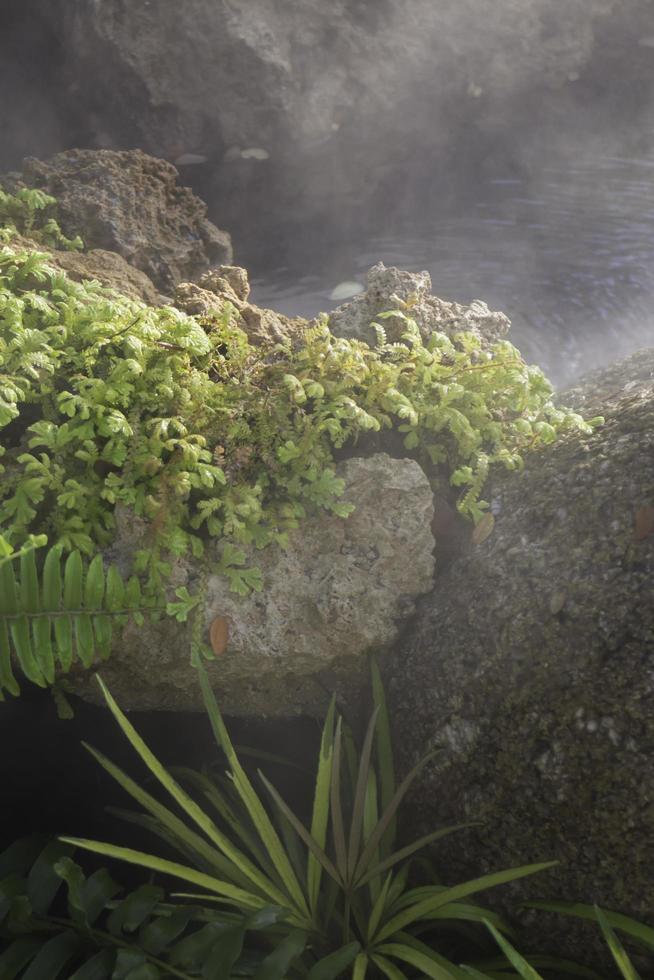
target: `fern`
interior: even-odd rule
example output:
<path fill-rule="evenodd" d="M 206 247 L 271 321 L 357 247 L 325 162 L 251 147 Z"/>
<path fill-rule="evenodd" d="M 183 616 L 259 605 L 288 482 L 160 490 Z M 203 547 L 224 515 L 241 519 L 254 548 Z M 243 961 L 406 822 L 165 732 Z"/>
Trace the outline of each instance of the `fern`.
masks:
<path fill-rule="evenodd" d="M 32 838 L 19 840 L 0 856 L 0 977 L 16 980 L 40 977 L 50 980 L 99 980 L 155 980 L 168 977 L 190 980 L 199 976 L 219 976 L 229 978 L 243 954 L 246 931 L 258 929 L 263 921 L 267 927 L 279 917 L 279 910 L 269 909 L 252 917 L 165 903 L 163 888 L 148 883 L 127 894 L 103 868 L 87 876 L 71 857 L 72 848 L 59 842 L 46 843 Z M 245 955 L 256 965 L 261 956 L 246 949 Z"/>
<path fill-rule="evenodd" d="M 18 697 L 20 688 L 13 669 L 14 659 L 28 680 L 42 687 L 54 684 L 57 673 L 68 673 L 76 657 L 88 669 L 97 658 L 105 659 L 110 655 L 114 623 L 124 626 L 130 615 L 141 624 L 146 606 L 138 579 L 134 576 L 125 584 L 118 570 L 113 565 L 105 572 L 101 555 L 97 555 L 87 564 L 78 551 L 73 551 L 64 560 L 60 546 L 48 549 L 41 567 L 37 565 L 35 551 L 46 543 L 45 536 L 35 537 L 16 552 L 0 534 L 0 701 L 6 692 Z"/>
<path fill-rule="evenodd" d="M 244 555 L 272 544 L 284 545 L 306 515 L 321 509 L 345 518 L 351 510 L 334 468 L 338 450 L 368 434 L 394 430 L 402 435 L 406 452 L 417 459 L 441 494 L 459 485 L 458 510 L 477 523 L 488 505 L 480 498 L 488 470 L 497 465 L 518 469 L 524 456 L 569 430 L 590 433 L 594 424 L 552 403 L 552 388 L 538 369 L 528 366 L 514 347 L 505 341 L 489 344 L 473 333 L 422 335 L 408 305 L 379 315 L 376 347 L 332 335 L 326 316 L 315 322 L 297 343 L 254 347 L 240 326 L 238 310 L 226 303 L 217 313 L 193 318 L 168 307 L 151 308 L 91 283 L 75 283 L 48 265 L 47 256 L 8 247 L 0 249 L 0 526 L 15 547 L 30 534 L 46 533 L 53 545 L 91 557 L 114 541 L 116 506 L 135 514 L 145 531 L 136 545 L 133 572 L 141 578 L 146 596 L 163 605 L 173 563 L 186 557 L 215 565 L 240 595 L 262 587 L 261 575 L 244 560 L 224 560 L 226 546 Z M 390 318 L 402 332 L 397 342 L 389 343 L 382 323 Z M 21 206 L 41 216 L 40 200 L 25 199 Z"/>

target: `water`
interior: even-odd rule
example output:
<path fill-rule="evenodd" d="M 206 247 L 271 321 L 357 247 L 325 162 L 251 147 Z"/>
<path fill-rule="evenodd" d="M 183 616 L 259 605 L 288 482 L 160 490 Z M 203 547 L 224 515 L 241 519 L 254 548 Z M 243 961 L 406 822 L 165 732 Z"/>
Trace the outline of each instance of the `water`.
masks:
<path fill-rule="evenodd" d="M 575 161 L 545 160 L 537 173 L 524 178 L 495 175 L 484 180 L 468 193 L 464 203 L 417 220 L 396 220 L 385 234 L 373 234 L 358 241 L 334 241 L 327 252 L 311 245 L 311 229 L 298 257 L 253 278 L 253 301 L 291 315 L 312 316 L 338 305 L 328 299 L 331 291 L 341 280 L 364 280 L 367 269 L 378 261 L 415 271 L 428 269 L 437 296 L 466 303 L 482 298 L 493 309 L 502 309 L 512 320 L 511 338 L 529 361 L 540 364 L 558 385 L 585 371 L 654 343 L 654 151 L 651 158 L 635 159 L 619 156 L 588 156 Z M 307 256 L 314 254 L 314 266 L 307 266 Z"/>

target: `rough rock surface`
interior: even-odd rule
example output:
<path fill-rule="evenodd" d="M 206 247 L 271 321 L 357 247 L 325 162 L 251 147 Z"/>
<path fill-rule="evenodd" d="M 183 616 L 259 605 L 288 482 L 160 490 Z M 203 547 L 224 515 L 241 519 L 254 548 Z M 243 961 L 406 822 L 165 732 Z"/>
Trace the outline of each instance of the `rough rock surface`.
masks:
<path fill-rule="evenodd" d="M 479 0 L 332 0 L 186 0 L 182 8 L 176 1 L 71 3 L 67 0 L 35 0 L 15 39 L 4 77 L 21 79 L 23 98 L 3 109 L 7 123 L 27 152 L 42 152 L 25 122 L 25 99 L 49 145 L 135 146 L 172 160 L 206 157 L 205 180 L 219 184 L 222 205 L 230 209 L 227 226 L 242 209 L 243 196 L 254 202 L 255 221 L 288 214 L 290 205 L 327 212 L 335 202 L 368 199 L 398 168 L 430 173 L 445 163 L 451 171 L 465 167 L 467 147 L 479 132 L 488 138 L 488 153 L 501 153 L 507 134 L 530 125 L 551 102 L 570 126 L 589 117 L 588 96 L 611 88 L 627 99 L 652 106 L 649 50 L 637 42 L 651 33 L 651 4 L 646 0 L 573 0 L 553 7 L 551 0 L 498 0 L 481 26 Z M 43 110 L 43 82 L 35 99 L 37 81 L 24 69 L 23 49 L 37 37 L 43 71 L 52 73 L 50 112 Z M 617 74 L 617 84 L 606 85 L 607 65 Z"/>
<path fill-rule="evenodd" d="M 421 601 L 411 638 L 398 653 L 390 698 L 405 769 L 435 745 L 442 751 L 423 773 L 413 799 L 415 822 L 424 826 L 479 818 L 484 824 L 452 839 L 438 852 L 445 881 L 539 860 L 561 859 L 561 867 L 503 891 L 506 898 L 547 897 L 598 903 L 651 921 L 654 854 L 654 411 L 654 349 L 592 374 L 561 400 L 591 415 L 601 411 L 607 422 L 590 437 L 573 438 L 530 456 L 523 475 L 497 474 L 489 490 L 497 525 L 488 540 L 457 560 L 439 583 L 438 594 Z M 593 929 L 583 929 L 549 952 L 578 955 L 592 944 Z M 547 948 L 552 922 L 540 915 L 530 927 L 534 943 Z"/>
<path fill-rule="evenodd" d="M 334 688 L 349 699 L 367 688 L 366 651 L 382 649 L 397 641 L 400 625 L 414 611 L 416 598 L 433 588 L 432 492 L 426 477 L 416 462 L 379 454 L 367 459 L 355 458 L 340 464 L 337 472 L 347 481 L 344 499 L 355 504 L 356 509 L 346 520 L 325 513 L 305 521 L 292 536 L 287 551 L 273 547 L 254 553 L 251 560 L 263 570 L 264 591 L 242 598 L 230 592 L 225 578 L 213 576 L 209 581 L 206 614 L 207 627 L 218 616 L 228 621 L 227 651 L 208 667 L 221 704 L 229 714 L 271 717 L 322 713 Z M 201 707 L 196 677 L 188 665 L 188 638 L 168 619 L 166 623 L 126 632 L 109 661 L 102 667 L 103 676 L 123 708 L 192 710 Z M 112 559 L 127 554 L 135 545 L 134 523 L 127 520 L 112 552 Z M 77 677 L 78 689 L 94 698 L 97 692 L 87 674 Z M 186 582 L 189 568 L 178 568 L 177 583 Z"/>
<path fill-rule="evenodd" d="M 510 322 L 504 313 L 490 311 L 484 301 L 476 300 L 468 306 L 444 300 L 432 295 L 432 282 L 428 272 L 413 273 L 392 267 L 388 268 L 381 262 L 371 268 L 368 274 L 366 290 L 330 314 L 329 321 L 330 328 L 336 335 L 363 340 L 371 344 L 375 343 L 375 333 L 370 323 L 380 314 L 395 309 L 402 309 L 416 321 L 425 340 L 434 332 L 443 332 L 449 336 L 462 331 L 474 332 L 489 342 L 501 339 L 509 330 Z M 390 318 L 381 321 L 389 341 L 399 341 L 405 328 L 402 319 Z"/>
<path fill-rule="evenodd" d="M 206 205 L 188 189 L 177 185 L 177 171 L 171 164 L 138 151 L 72 150 L 58 154 L 46 162 L 30 158 L 24 162 L 22 173 L 2 178 L 2 184 L 10 189 L 22 183 L 43 189 L 58 200 L 58 221 L 67 236 L 81 235 L 87 249 L 97 248 L 117 253 L 133 266 L 145 273 L 160 290 L 169 293 L 180 280 L 195 278 L 212 266 L 231 261 L 230 237 L 206 218 Z"/>
<path fill-rule="evenodd" d="M 248 302 L 250 289 L 247 271 L 241 267 L 224 265 L 204 273 L 197 283 L 183 282 L 178 285 L 174 294 L 173 302 L 176 307 L 191 315 L 209 315 L 222 307 L 225 301 L 230 302 L 240 313 L 239 327 L 247 334 L 249 341 L 256 346 L 299 340 L 307 328 L 307 321 L 300 318 L 290 318 L 269 309 L 263 309 Z"/>
<path fill-rule="evenodd" d="M 30 237 L 15 233 L 6 245 L 13 250 L 24 250 L 46 253 L 50 264 L 63 271 L 74 281 L 95 280 L 106 286 L 116 290 L 133 299 L 142 301 L 150 305 L 158 305 L 165 299 L 158 292 L 151 280 L 142 272 L 132 266 L 118 254 L 101 249 L 93 249 L 82 251 L 72 251 L 56 249 Z"/>

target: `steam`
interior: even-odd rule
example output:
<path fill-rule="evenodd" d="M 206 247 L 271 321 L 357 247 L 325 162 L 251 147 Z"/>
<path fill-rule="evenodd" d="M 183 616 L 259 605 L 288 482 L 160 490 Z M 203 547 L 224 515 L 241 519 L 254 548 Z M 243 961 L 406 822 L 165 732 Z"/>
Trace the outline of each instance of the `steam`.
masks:
<path fill-rule="evenodd" d="M 208 200 L 213 218 L 234 234 L 238 260 L 252 268 L 257 301 L 305 316 L 330 307 L 378 261 L 431 272 L 436 292 L 451 300 L 482 299 L 512 316 L 515 342 L 559 381 L 654 341 L 654 212 L 649 189 L 654 172 L 654 25 L 650 0 L 438 0 L 211 0 L 186 0 L 182 31 L 177 0 L 125 5 L 115 0 L 73 5 L 67 0 L 6 0 L 0 27 L 0 81 L 2 85 L 0 171 L 16 167 L 25 154 L 45 157 L 74 145 L 117 148 L 137 147 L 178 162 L 183 178 Z"/>

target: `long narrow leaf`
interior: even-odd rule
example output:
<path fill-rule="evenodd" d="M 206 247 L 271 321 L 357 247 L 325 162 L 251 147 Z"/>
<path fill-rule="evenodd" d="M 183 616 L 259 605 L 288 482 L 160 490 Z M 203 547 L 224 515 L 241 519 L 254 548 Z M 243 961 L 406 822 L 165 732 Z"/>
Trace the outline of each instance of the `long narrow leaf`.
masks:
<path fill-rule="evenodd" d="M 382 815 L 359 859 L 354 874 L 355 880 L 359 881 L 361 877 L 367 870 L 376 850 L 379 846 L 391 823 L 401 802 L 414 780 L 421 770 L 433 756 L 436 752 L 432 752 L 423 758 L 406 776 L 396 791 L 390 803 Z"/>
<path fill-rule="evenodd" d="M 225 857 L 222 853 L 193 831 L 183 821 L 146 791 L 100 752 L 83 741 L 84 747 L 121 787 L 164 826 L 174 837 L 182 842 L 193 852 L 198 855 L 211 867 L 241 887 L 249 880 L 241 873 L 234 863 Z"/>
<path fill-rule="evenodd" d="M 287 904 L 286 899 L 241 851 L 219 830 L 207 815 L 171 776 L 161 764 L 144 742 L 118 706 L 99 676 L 98 679 L 107 704 L 122 730 L 149 770 L 173 798 L 178 805 L 188 814 L 210 839 L 258 889 L 267 894 L 271 900 L 277 904 Z"/>
<path fill-rule="evenodd" d="M 334 745 L 334 723 L 336 700 L 332 697 L 323 727 L 314 795 L 310 835 L 320 849 L 325 852 L 329 817 L 329 798 Z M 307 871 L 307 888 L 310 910 L 313 915 L 317 909 L 323 865 L 309 848 Z"/>
<path fill-rule="evenodd" d="M 412 923 L 428 917 L 439 908 L 449 903 L 487 889 L 554 867 L 559 862 L 545 862 L 506 870 L 489 874 L 437 892 L 433 897 L 424 899 L 394 916 L 383 928 L 380 932 L 378 939 L 382 940 L 396 933 Z"/>
<path fill-rule="evenodd" d="M 235 788 L 241 797 L 251 819 L 284 884 L 290 899 L 299 913 L 308 917 L 309 911 L 306 899 L 277 833 L 270 819 L 239 761 L 224 724 L 204 667 L 201 663 L 198 667 L 198 674 L 203 698 L 217 743 L 225 752 L 232 772 Z"/>
<path fill-rule="evenodd" d="M 403 943 L 388 943 L 378 947 L 378 951 L 381 955 L 398 959 L 419 970 L 433 980 L 456 980 L 454 973 L 445 966 L 438 963 L 424 953 L 418 951 Z"/>
<path fill-rule="evenodd" d="M 406 975 L 390 960 L 386 957 L 374 953 L 371 957 L 372 961 L 385 976 L 390 980 L 407 980 Z"/>
<path fill-rule="evenodd" d="M 265 899 L 190 867 L 143 852 L 99 841 L 75 838 L 61 837 L 61 841 L 91 852 L 119 860 L 147 869 L 176 877 L 190 884 L 204 888 L 210 892 L 229 900 L 231 904 L 241 908 L 258 909 L 266 906 Z"/>
<path fill-rule="evenodd" d="M 337 883 L 342 882 L 339 873 L 324 851 L 319 847 L 310 834 L 269 781 L 260 772 L 260 777 L 278 808 L 291 824 L 312 855 L 321 866 Z"/>
<path fill-rule="evenodd" d="M 376 876 L 381 874 L 395 865 L 396 863 L 404 861 L 414 853 L 432 843 L 454 832 L 475 825 L 472 823 L 462 823 L 464 824 L 455 825 L 440 829 L 422 837 L 391 855 L 377 866 L 373 868 L 358 881 L 358 885 L 363 885 Z"/>
<path fill-rule="evenodd" d="M 373 942 L 378 927 L 387 903 L 388 895 L 392 879 L 392 873 L 389 873 L 372 907 L 368 921 L 367 934 L 367 939 L 369 943 Z"/>
<path fill-rule="evenodd" d="M 603 934 L 612 956 L 622 975 L 625 980 L 640 980 L 639 975 L 635 969 L 624 947 L 618 938 L 606 916 L 599 907 L 595 907 L 595 913 Z"/>
<path fill-rule="evenodd" d="M 488 929 L 512 966 L 514 966 L 522 980 L 544 980 L 541 976 L 501 934 L 488 920 L 485 920 L 485 924 Z"/>
<path fill-rule="evenodd" d="M 612 911 L 602 910 L 605 917 L 612 927 L 626 934 L 649 950 L 654 952 L 654 929 L 628 916 Z M 524 903 L 525 907 L 558 913 L 595 922 L 597 919 L 594 905 L 568 902 L 548 901 L 537 901 Z"/>
<path fill-rule="evenodd" d="M 336 727 L 330 789 L 330 808 L 332 829 L 337 869 L 344 883 L 347 877 L 347 857 L 343 813 L 341 799 L 341 772 L 342 750 L 342 719 L 338 718 Z"/>
<path fill-rule="evenodd" d="M 373 701 L 379 712 L 376 730 L 376 749 L 380 781 L 380 799 L 382 812 L 386 811 L 390 805 L 396 790 L 395 772 L 392 745 L 390 720 L 386 698 L 380 672 L 375 659 L 371 658 L 371 674 Z M 395 837 L 396 822 L 394 817 L 390 822 L 381 842 L 381 851 L 383 855 L 390 853 Z"/>
<path fill-rule="evenodd" d="M 365 802 L 375 730 L 377 721 L 378 709 L 375 709 L 368 726 L 361 751 L 351 819 L 347 858 L 348 877 L 352 879 L 359 854 L 359 847 L 362 835 Z"/>

